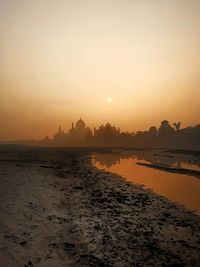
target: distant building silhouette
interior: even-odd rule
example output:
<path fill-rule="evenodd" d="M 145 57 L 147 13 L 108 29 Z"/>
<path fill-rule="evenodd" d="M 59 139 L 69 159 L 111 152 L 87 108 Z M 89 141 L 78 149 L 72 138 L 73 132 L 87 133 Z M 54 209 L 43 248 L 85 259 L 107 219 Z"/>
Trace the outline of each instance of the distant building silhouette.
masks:
<path fill-rule="evenodd" d="M 120 131 L 119 127 L 118 129 L 115 127 L 110 125 L 112 124 L 108 123 L 105 126 L 103 125 L 100 126 L 99 129 L 94 128 L 94 137 L 111 137 L 118 136 L 120 135 Z"/>
<path fill-rule="evenodd" d="M 54 136 L 53 140 L 57 143 L 61 143 L 64 142 L 66 143 L 70 141 L 80 141 L 86 139 L 87 136 L 92 136 L 92 130 L 88 127 L 86 127 L 86 123 L 80 118 L 75 124 L 75 127 L 73 122 L 72 125 L 71 129 L 67 132 L 66 133 L 62 130 L 61 126 L 59 126 L 58 131 Z"/>
<path fill-rule="evenodd" d="M 59 126 L 58 131 L 54 136 L 54 140 L 57 140 L 62 141 L 60 140 L 64 141 L 66 137 L 66 133 L 65 135 L 64 130 L 63 132 L 61 126 Z"/>
<path fill-rule="evenodd" d="M 171 148 L 194 149 L 200 149 L 200 124 L 181 129 L 181 122 L 174 122 L 172 127 L 168 120 L 163 120 L 158 128 L 152 126 L 146 131 L 137 131 L 136 133 L 122 132 L 117 128 L 109 123 L 102 125 L 98 128 L 94 128 L 94 132 L 88 127 L 87 127 L 85 122 L 80 118 L 76 123 L 72 123 L 72 125 L 68 132 L 64 132 L 61 126 L 59 126 L 58 131 L 54 136 L 53 139 L 46 138 L 40 141 L 35 141 L 35 143 L 46 145 L 54 145 L 77 146 L 91 146 L 100 147 L 104 146 L 121 147 L 144 148 Z"/>
<path fill-rule="evenodd" d="M 72 123 L 72 126 L 70 130 L 69 129 L 68 138 L 71 139 L 76 139 L 80 140 L 84 139 L 89 135 L 91 134 L 92 136 L 92 132 L 90 128 L 86 126 L 85 122 L 80 118 L 76 123 L 74 128 L 74 123 Z"/>

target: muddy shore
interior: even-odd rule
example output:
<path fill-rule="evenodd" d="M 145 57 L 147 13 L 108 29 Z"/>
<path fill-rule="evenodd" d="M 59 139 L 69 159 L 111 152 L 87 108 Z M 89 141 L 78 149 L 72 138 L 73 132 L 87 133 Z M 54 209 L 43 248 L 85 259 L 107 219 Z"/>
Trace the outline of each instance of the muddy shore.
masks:
<path fill-rule="evenodd" d="M 51 149 L 45 148 L 11 147 L 3 146 L 0 151 L 0 267 L 27 267 L 36 266 L 40 267 L 93 266 L 120 266 L 199 266 L 200 260 L 200 217 L 176 204 L 143 188 L 127 182 L 119 176 L 98 170 L 91 165 L 91 151 L 82 151 L 57 148 Z"/>

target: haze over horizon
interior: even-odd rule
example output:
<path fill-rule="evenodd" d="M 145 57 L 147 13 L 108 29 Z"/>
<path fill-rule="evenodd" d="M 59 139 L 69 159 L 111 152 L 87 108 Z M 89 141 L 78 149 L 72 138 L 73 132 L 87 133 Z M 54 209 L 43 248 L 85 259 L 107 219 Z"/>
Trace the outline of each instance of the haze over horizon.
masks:
<path fill-rule="evenodd" d="M 0 32 L 1 36 L 0 55 L 0 140 L 42 138 L 47 135 L 51 136 L 57 129 L 58 125 L 62 125 L 66 131 L 73 121 L 77 121 L 81 116 L 90 127 L 109 122 L 126 131 L 146 130 L 152 125 L 158 126 L 164 118 L 173 123 L 181 120 L 183 127 L 199 123 L 200 105 L 200 1 L 196 0 L 169 1 L 159 0 L 106 0 L 99 1 L 79 0 L 70 1 L 62 0 L 36 0 L 32 1 L 16 0 L 0 0 Z"/>

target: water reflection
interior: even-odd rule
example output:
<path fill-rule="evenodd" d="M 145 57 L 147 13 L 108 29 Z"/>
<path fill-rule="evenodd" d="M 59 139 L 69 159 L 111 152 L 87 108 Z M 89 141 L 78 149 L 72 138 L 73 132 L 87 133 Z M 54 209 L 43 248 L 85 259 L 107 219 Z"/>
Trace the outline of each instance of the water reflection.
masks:
<path fill-rule="evenodd" d="M 195 170 L 199 170 L 200 172 L 200 159 L 196 156 L 180 154 L 172 154 L 158 151 L 160 152 L 149 150 L 139 150 L 137 151 L 121 151 L 120 153 L 108 154 L 95 154 L 95 160 L 99 162 L 102 166 L 109 168 L 117 163 L 120 163 L 120 160 L 123 159 L 136 158 L 138 161 L 152 163 L 152 164 L 165 165 L 170 167 L 181 168 L 185 168 Z"/>
<path fill-rule="evenodd" d="M 157 193 L 166 197 L 175 202 L 182 204 L 188 209 L 195 210 L 200 214 L 200 179 L 183 174 L 171 173 L 155 169 L 148 168 L 144 166 L 140 166 L 136 164 L 138 162 L 149 163 L 171 167 L 192 169 L 193 170 L 200 170 L 200 159 L 194 156 L 181 154 L 172 154 L 159 151 L 152 151 L 146 150 L 144 151 L 123 151 L 112 154 L 94 154 L 93 162 L 96 167 L 100 169 L 104 169 L 108 171 L 116 173 L 135 183 L 145 185 L 145 187 L 153 189 Z"/>

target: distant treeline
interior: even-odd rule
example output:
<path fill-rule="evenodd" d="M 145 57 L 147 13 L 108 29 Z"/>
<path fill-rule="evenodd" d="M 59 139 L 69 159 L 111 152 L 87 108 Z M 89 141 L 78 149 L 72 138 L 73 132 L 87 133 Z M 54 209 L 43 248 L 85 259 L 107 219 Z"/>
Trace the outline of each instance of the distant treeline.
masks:
<path fill-rule="evenodd" d="M 127 146 L 136 147 L 141 147 L 150 148 L 152 147 L 177 148 L 200 149 L 200 124 L 193 127 L 192 126 L 184 128 L 181 128 L 181 122 L 173 123 L 173 127 L 167 120 L 163 120 L 159 128 L 157 128 L 154 126 L 150 127 L 148 131 L 138 131 L 135 133 L 123 132 L 119 133 L 117 129 L 108 124 L 102 128 L 100 127 L 96 134 L 92 136 L 88 137 L 87 142 L 88 144 L 109 145 Z"/>

